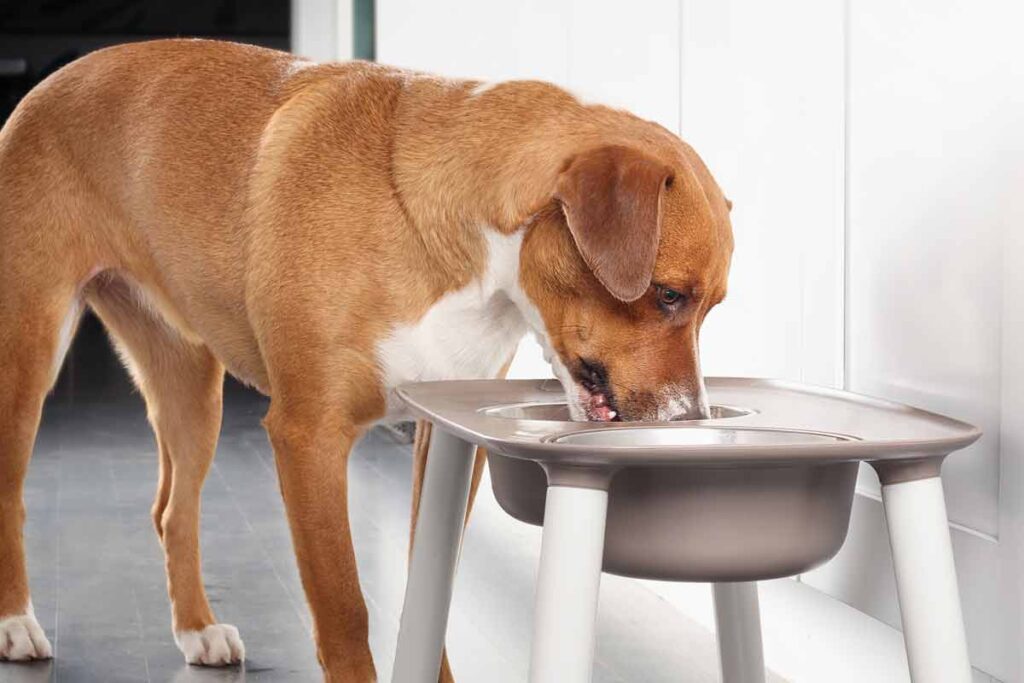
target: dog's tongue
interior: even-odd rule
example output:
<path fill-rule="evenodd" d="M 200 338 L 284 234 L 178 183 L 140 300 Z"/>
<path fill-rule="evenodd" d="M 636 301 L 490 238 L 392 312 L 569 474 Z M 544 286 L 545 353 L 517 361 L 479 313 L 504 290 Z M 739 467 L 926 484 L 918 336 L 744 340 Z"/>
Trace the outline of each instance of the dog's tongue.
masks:
<path fill-rule="evenodd" d="M 580 387 L 579 391 L 581 401 L 585 403 L 586 409 L 587 419 L 591 421 L 612 421 L 617 415 L 616 411 L 611 408 L 606 397 L 603 393 L 596 393 L 592 394 Z"/>
<path fill-rule="evenodd" d="M 616 412 L 610 406 L 606 396 L 602 393 L 598 393 L 590 396 L 590 419 L 596 421 L 612 421 L 616 416 Z"/>

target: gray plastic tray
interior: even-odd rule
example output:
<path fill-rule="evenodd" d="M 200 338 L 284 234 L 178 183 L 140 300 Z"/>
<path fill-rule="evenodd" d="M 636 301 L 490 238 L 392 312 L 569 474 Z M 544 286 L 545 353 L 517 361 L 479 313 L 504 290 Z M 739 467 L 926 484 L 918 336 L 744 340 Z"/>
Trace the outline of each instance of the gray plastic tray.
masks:
<path fill-rule="evenodd" d="M 416 414 L 489 450 L 493 491 L 502 507 L 517 519 L 541 525 L 547 485 L 566 485 L 609 489 L 609 505 L 604 556 L 604 570 L 631 576 L 689 581 L 740 581 L 765 579 L 801 573 L 833 557 L 846 537 L 859 460 L 872 463 L 885 481 L 898 481 L 936 475 L 944 456 L 977 440 L 981 431 L 967 423 L 900 404 L 847 392 L 775 380 L 728 378 L 708 378 L 711 419 L 663 423 L 594 423 L 569 421 L 561 386 L 556 380 L 429 382 L 402 387 L 398 392 Z"/>

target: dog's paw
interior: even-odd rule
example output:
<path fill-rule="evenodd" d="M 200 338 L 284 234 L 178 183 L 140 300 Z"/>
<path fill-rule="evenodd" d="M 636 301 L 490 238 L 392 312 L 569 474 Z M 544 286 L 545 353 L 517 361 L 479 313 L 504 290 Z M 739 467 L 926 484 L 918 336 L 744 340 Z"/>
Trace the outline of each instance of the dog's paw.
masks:
<path fill-rule="evenodd" d="M 186 631 L 175 634 L 176 643 L 185 656 L 186 662 L 190 664 L 210 666 L 225 666 L 238 663 L 245 660 L 245 650 L 237 628 L 228 624 L 213 624 L 200 631 Z"/>
<path fill-rule="evenodd" d="M 15 661 L 25 661 L 37 659 L 47 659 L 52 657 L 52 648 L 43 630 L 36 619 L 30 607 L 27 614 L 0 619 L 0 660 Z"/>

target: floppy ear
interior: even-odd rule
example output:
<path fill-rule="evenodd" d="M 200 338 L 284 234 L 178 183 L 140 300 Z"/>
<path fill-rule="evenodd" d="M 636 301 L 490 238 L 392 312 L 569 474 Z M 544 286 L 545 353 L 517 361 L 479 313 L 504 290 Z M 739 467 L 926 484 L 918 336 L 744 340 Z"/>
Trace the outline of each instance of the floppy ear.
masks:
<path fill-rule="evenodd" d="M 636 150 L 623 146 L 604 146 L 584 152 L 573 158 L 559 177 L 554 197 L 560 204 L 576 246 L 588 267 L 613 296 L 624 302 L 631 302 L 641 297 L 651 284 L 660 237 L 661 203 L 665 187 L 671 184 L 671 169 Z"/>

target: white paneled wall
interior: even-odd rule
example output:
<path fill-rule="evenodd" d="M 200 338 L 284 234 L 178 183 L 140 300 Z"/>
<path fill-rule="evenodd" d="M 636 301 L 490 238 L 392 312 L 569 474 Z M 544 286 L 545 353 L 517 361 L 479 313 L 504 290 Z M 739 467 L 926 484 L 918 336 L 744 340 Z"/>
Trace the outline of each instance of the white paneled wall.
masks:
<path fill-rule="evenodd" d="M 1024 4 L 1005 2 L 958 3 L 951 0 L 779 0 L 652 0 L 628 3 L 567 0 L 492 2 L 377 0 L 378 60 L 454 76 L 500 79 L 533 78 L 554 81 L 589 99 L 625 107 L 677 131 L 700 152 L 735 205 L 733 219 L 737 243 L 728 300 L 709 317 L 701 337 L 705 373 L 785 377 L 876 394 L 969 419 L 986 429 L 984 440 L 946 465 L 946 487 L 974 665 L 1006 681 L 1021 681 L 1021 637 L 1024 459 L 1024 303 L 1024 43 L 1017 35 L 1024 22 Z M 835 561 L 805 577 L 805 581 L 897 626 L 899 622 L 876 482 L 868 475 L 863 478 L 847 545 Z M 527 376 L 549 373 L 534 345 L 525 344 L 512 374 Z"/>
<path fill-rule="evenodd" d="M 291 51 L 298 55 L 319 61 L 327 61 L 351 59 L 353 52 L 353 13 L 352 0 L 291 0 Z"/>
<path fill-rule="evenodd" d="M 523 0 L 516 2 L 466 2 L 459 0 L 418 1 L 414 0 L 388 0 L 377 3 L 377 58 L 380 62 L 450 76 L 487 80 L 529 78 L 566 84 L 568 75 L 568 3 L 563 1 Z"/>
<path fill-rule="evenodd" d="M 684 1 L 682 23 L 681 133 L 705 159 L 732 202 L 736 245 L 727 301 L 708 316 L 702 335 L 701 351 L 705 374 L 780 377 L 833 386 L 841 382 L 842 363 L 843 183 L 843 15 L 840 1 L 808 3 L 798 0 L 764 3 L 753 0 Z"/>
<path fill-rule="evenodd" d="M 628 108 L 673 130 L 679 130 L 679 3 L 675 0 L 647 0 L 637 3 L 591 2 L 587 0 L 525 0 L 505 3 L 489 2 L 393 0 L 377 3 L 378 61 L 451 76 L 487 80 L 532 79 L 552 81 L 584 97 Z"/>
<path fill-rule="evenodd" d="M 680 107 L 679 78 L 682 55 L 680 47 L 680 4 L 675 0 L 648 0 L 636 3 L 596 2 L 589 0 L 571 0 L 569 17 L 567 86 L 584 99 L 629 109 L 638 115 L 655 121 L 678 133 Z"/>
<path fill-rule="evenodd" d="M 1000 402 L 1002 287 L 1002 235 L 1021 220 L 1019 179 L 1013 165 L 1022 162 L 1021 109 L 1008 106 L 1015 95 L 1007 91 L 1009 73 L 1000 62 L 1008 57 L 1007 44 L 992 28 L 1009 18 L 993 5 L 925 1 L 896 3 L 880 0 L 859 3 L 851 19 L 849 234 L 848 368 L 851 388 L 927 406 L 968 419 L 983 428 L 987 435 L 970 453 L 950 459 L 946 467 L 954 520 L 988 535 L 998 535 L 998 433 Z M 956 41 L 961 41 L 960 49 L 948 49 Z"/>
<path fill-rule="evenodd" d="M 1024 131 L 1020 125 L 1024 112 L 1024 56 L 1017 33 L 1024 17 L 1019 4 L 864 0 L 850 3 L 848 101 L 846 376 L 849 389 L 903 401 L 966 419 L 982 427 L 986 435 L 975 446 L 950 458 L 943 470 L 950 517 L 955 522 L 954 539 L 973 662 L 1005 680 L 1019 680 L 1020 590 L 1022 578 L 1016 558 L 1021 548 L 1014 501 L 1024 495 L 1022 481 L 1006 478 L 1024 452 L 1009 447 L 1004 429 L 1018 430 L 1019 417 L 1005 424 L 1004 391 L 1024 386 L 1007 364 L 1003 343 L 1019 322 L 1008 316 L 1004 296 L 1018 294 L 1007 279 L 1024 261 L 1003 262 L 1008 237 L 1024 227 Z M 876 477 L 865 467 L 860 489 L 869 495 L 859 500 L 847 546 L 837 560 L 807 580 L 896 624 L 898 619 L 891 582 L 881 578 L 889 567 Z"/>
<path fill-rule="evenodd" d="M 1003 595 L 1000 610 L 1005 615 L 1003 622 L 1008 621 L 1007 632 L 1000 640 L 1002 646 L 1008 645 L 1012 653 L 1007 668 L 1016 674 L 1015 681 L 1024 680 L 1024 650 L 1021 646 L 1024 615 L 1024 592 L 1019 585 L 1024 579 L 1024 455 L 1024 369 L 1024 291 L 1024 233 L 1019 218 L 1016 225 L 1008 227 L 1004 235 L 1002 260 L 1004 276 L 1003 288 L 1002 351 L 1002 416 L 999 429 L 1000 451 L 1000 539 L 1006 543 L 1000 574 L 1000 583 L 1016 582 L 1016 594 L 1011 590 Z M 1016 187 L 1024 187 L 1024 165 L 1018 164 L 1012 174 L 1016 179 Z"/>

